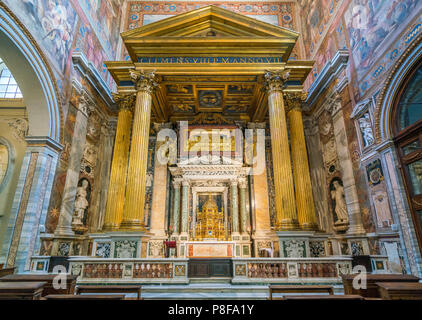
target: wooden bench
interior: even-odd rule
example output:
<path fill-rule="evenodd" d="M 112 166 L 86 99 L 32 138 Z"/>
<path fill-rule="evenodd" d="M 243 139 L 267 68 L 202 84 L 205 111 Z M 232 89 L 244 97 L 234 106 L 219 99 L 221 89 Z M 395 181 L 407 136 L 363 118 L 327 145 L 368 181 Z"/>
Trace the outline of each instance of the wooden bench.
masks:
<path fill-rule="evenodd" d="M 284 300 L 363 300 L 365 299 L 361 296 L 357 295 L 299 295 L 301 296 L 294 295 L 284 296 Z"/>
<path fill-rule="evenodd" d="M 269 288 L 269 300 L 274 300 L 280 298 L 273 298 L 273 294 L 276 293 L 329 293 L 327 294 L 332 295 L 334 294 L 333 289 L 333 287 L 329 285 L 270 285 Z"/>
<path fill-rule="evenodd" d="M 344 295 L 360 295 L 364 297 L 380 298 L 378 289 L 377 282 L 418 282 L 420 279 L 412 275 L 394 274 L 367 274 L 366 277 L 367 284 L 367 289 L 353 289 L 353 281 L 354 277 L 359 274 L 351 274 L 347 275 L 342 275 L 342 280 L 344 288 Z"/>
<path fill-rule="evenodd" d="M 412 282 L 379 282 L 375 284 L 378 286 L 379 293 L 382 299 L 389 300 L 422 300 L 422 283 Z"/>
<path fill-rule="evenodd" d="M 138 300 L 142 300 L 141 295 L 141 286 L 139 285 L 99 285 L 101 286 L 93 285 L 78 285 L 75 290 L 76 294 L 79 295 L 83 293 L 135 293 L 137 294 L 137 298 Z"/>
<path fill-rule="evenodd" d="M 16 268 L 14 267 L 10 268 L 6 268 L 0 269 L 0 278 L 5 276 L 8 275 L 14 274 Z"/>
<path fill-rule="evenodd" d="M 43 298 L 46 300 L 75 300 L 79 301 L 90 300 L 124 300 L 126 296 L 122 295 L 69 295 L 65 294 L 63 295 L 48 295 Z"/>
<path fill-rule="evenodd" d="M 74 288 L 75 290 L 77 276 L 68 275 L 66 274 L 66 289 L 55 289 L 53 286 L 53 282 L 57 274 L 14 274 L 12 275 L 8 275 L 0 278 L 0 282 L 48 282 L 45 286 L 43 291 L 42 296 L 45 296 L 51 294 L 74 294 Z M 60 280 L 58 284 L 61 284 Z"/>
<path fill-rule="evenodd" d="M 0 299 L 3 300 L 7 299 L 8 300 L 15 300 L 19 299 L 28 300 L 38 300 L 41 298 L 43 290 L 47 282 L 0 282 Z"/>

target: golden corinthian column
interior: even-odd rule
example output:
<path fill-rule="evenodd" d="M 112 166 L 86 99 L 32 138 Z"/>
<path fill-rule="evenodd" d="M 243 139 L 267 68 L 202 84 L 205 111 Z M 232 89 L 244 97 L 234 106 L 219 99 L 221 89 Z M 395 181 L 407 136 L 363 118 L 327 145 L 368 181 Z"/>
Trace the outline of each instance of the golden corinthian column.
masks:
<path fill-rule="evenodd" d="M 290 136 L 295 186 L 297 211 L 299 224 L 303 230 L 316 230 L 317 228 L 316 217 L 311 183 L 307 151 L 303 125 L 301 105 L 302 107 L 302 101 L 306 98 L 306 94 L 300 93 L 286 93 L 286 98 L 288 113 L 287 112 L 290 128 Z"/>
<path fill-rule="evenodd" d="M 157 86 L 154 73 L 146 73 L 135 71 L 131 71 L 131 76 L 132 80 L 135 84 L 137 91 L 131 142 L 128 174 L 124 215 L 120 228 L 123 229 L 145 231 L 144 218 L 145 197 L 146 177 L 148 151 L 152 96 L 153 90 Z"/>
<path fill-rule="evenodd" d="M 107 231 L 113 231 L 118 229 L 122 220 L 124 205 L 126 179 L 127 175 L 131 127 L 132 117 L 133 119 L 132 113 L 135 97 L 134 95 L 126 95 L 116 94 L 112 96 L 118 105 L 119 109 L 116 133 L 110 178 L 110 184 L 108 192 L 104 226 L 103 229 Z"/>
<path fill-rule="evenodd" d="M 266 88 L 268 91 L 268 103 L 271 137 L 273 164 L 275 195 L 275 200 L 277 219 L 277 229 L 281 231 L 286 230 L 294 230 L 298 229 L 293 180 L 287 127 L 283 97 L 283 91 L 284 85 L 290 75 L 286 70 L 282 72 L 268 72 L 265 74 Z"/>

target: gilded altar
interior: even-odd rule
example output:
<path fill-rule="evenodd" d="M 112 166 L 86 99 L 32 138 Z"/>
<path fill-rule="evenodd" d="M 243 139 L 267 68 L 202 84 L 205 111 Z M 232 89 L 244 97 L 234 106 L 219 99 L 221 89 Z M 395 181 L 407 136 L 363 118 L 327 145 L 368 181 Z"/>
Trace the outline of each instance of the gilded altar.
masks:
<path fill-rule="evenodd" d="M 219 211 L 218 206 L 210 193 L 208 199 L 203 206 L 201 212 L 197 208 L 196 221 L 195 232 L 195 236 L 190 238 L 192 238 L 199 241 L 204 240 L 222 240 L 226 239 L 225 234 L 224 215 L 223 211 Z"/>
<path fill-rule="evenodd" d="M 274 230 L 316 230 L 315 216 L 300 106 L 304 82 L 313 65 L 313 61 L 294 61 L 288 59 L 299 36 L 297 32 L 274 26 L 212 5 L 125 32 L 122 37 L 130 57 L 128 61 L 106 62 L 107 68 L 116 82 L 119 95 L 114 96 L 119 109 L 114 157 L 112 164 L 104 230 L 114 232 L 139 232 L 145 234 L 139 246 L 141 256 L 156 257 L 163 256 L 165 240 L 178 244 L 170 255 L 180 257 L 203 255 L 207 256 L 244 257 L 259 256 L 262 251 L 278 251 L 279 238 Z M 148 159 L 150 134 L 157 134 L 156 159 Z M 265 143 L 271 134 L 272 168 L 267 168 Z M 148 184 L 153 184 L 152 201 L 146 203 L 145 196 Z M 158 139 L 162 128 L 168 130 L 165 139 Z M 252 162 L 248 162 L 247 153 L 251 148 L 252 152 Z M 164 163 L 160 160 L 171 154 L 171 161 Z M 268 176 L 273 176 L 274 187 L 270 188 Z M 272 189 L 274 206 L 270 205 L 269 194 Z M 253 142 L 252 148 L 246 144 L 250 137 Z M 262 148 L 258 150 L 260 136 Z M 148 163 L 153 163 L 153 168 L 148 168 Z"/>

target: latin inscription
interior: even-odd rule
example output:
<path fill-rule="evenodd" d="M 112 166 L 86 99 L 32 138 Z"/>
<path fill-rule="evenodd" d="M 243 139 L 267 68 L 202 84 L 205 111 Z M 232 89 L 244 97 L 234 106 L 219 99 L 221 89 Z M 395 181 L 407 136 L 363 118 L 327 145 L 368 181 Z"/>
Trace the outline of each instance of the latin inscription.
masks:
<path fill-rule="evenodd" d="M 215 64 L 254 64 L 283 63 L 282 57 L 138 57 L 138 62 L 146 64 Z"/>

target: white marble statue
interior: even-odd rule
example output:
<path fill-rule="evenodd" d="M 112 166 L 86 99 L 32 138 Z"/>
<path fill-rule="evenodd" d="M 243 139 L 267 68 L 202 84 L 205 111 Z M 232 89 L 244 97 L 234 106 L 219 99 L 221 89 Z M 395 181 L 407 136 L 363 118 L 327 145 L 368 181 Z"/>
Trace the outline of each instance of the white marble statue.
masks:
<path fill-rule="evenodd" d="M 339 181 L 335 180 L 333 183 L 334 190 L 331 190 L 331 198 L 336 201 L 335 202 L 335 206 L 334 210 L 337 216 L 337 221 L 334 222 L 336 223 L 347 223 L 348 221 L 348 215 L 347 208 L 345 200 L 344 188 L 340 185 Z"/>
<path fill-rule="evenodd" d="M 373 144 L 374 143 L 374 139 L 371 121 L 370 118 L 369 113 L 366 113 L 358 120 L 364 143 L 365 147 Z"/>
<path fill-rule="evenodd" d="M 75 210 L 73 218 L 73 224 L 76 225 L 82 225 L 83 221 L 84 213 L 89 204 L 87 198 L 87 194 L 88 182 L 87 180 L 83 180 L 81 186 L 77 188 L 75 204 Z"/>

